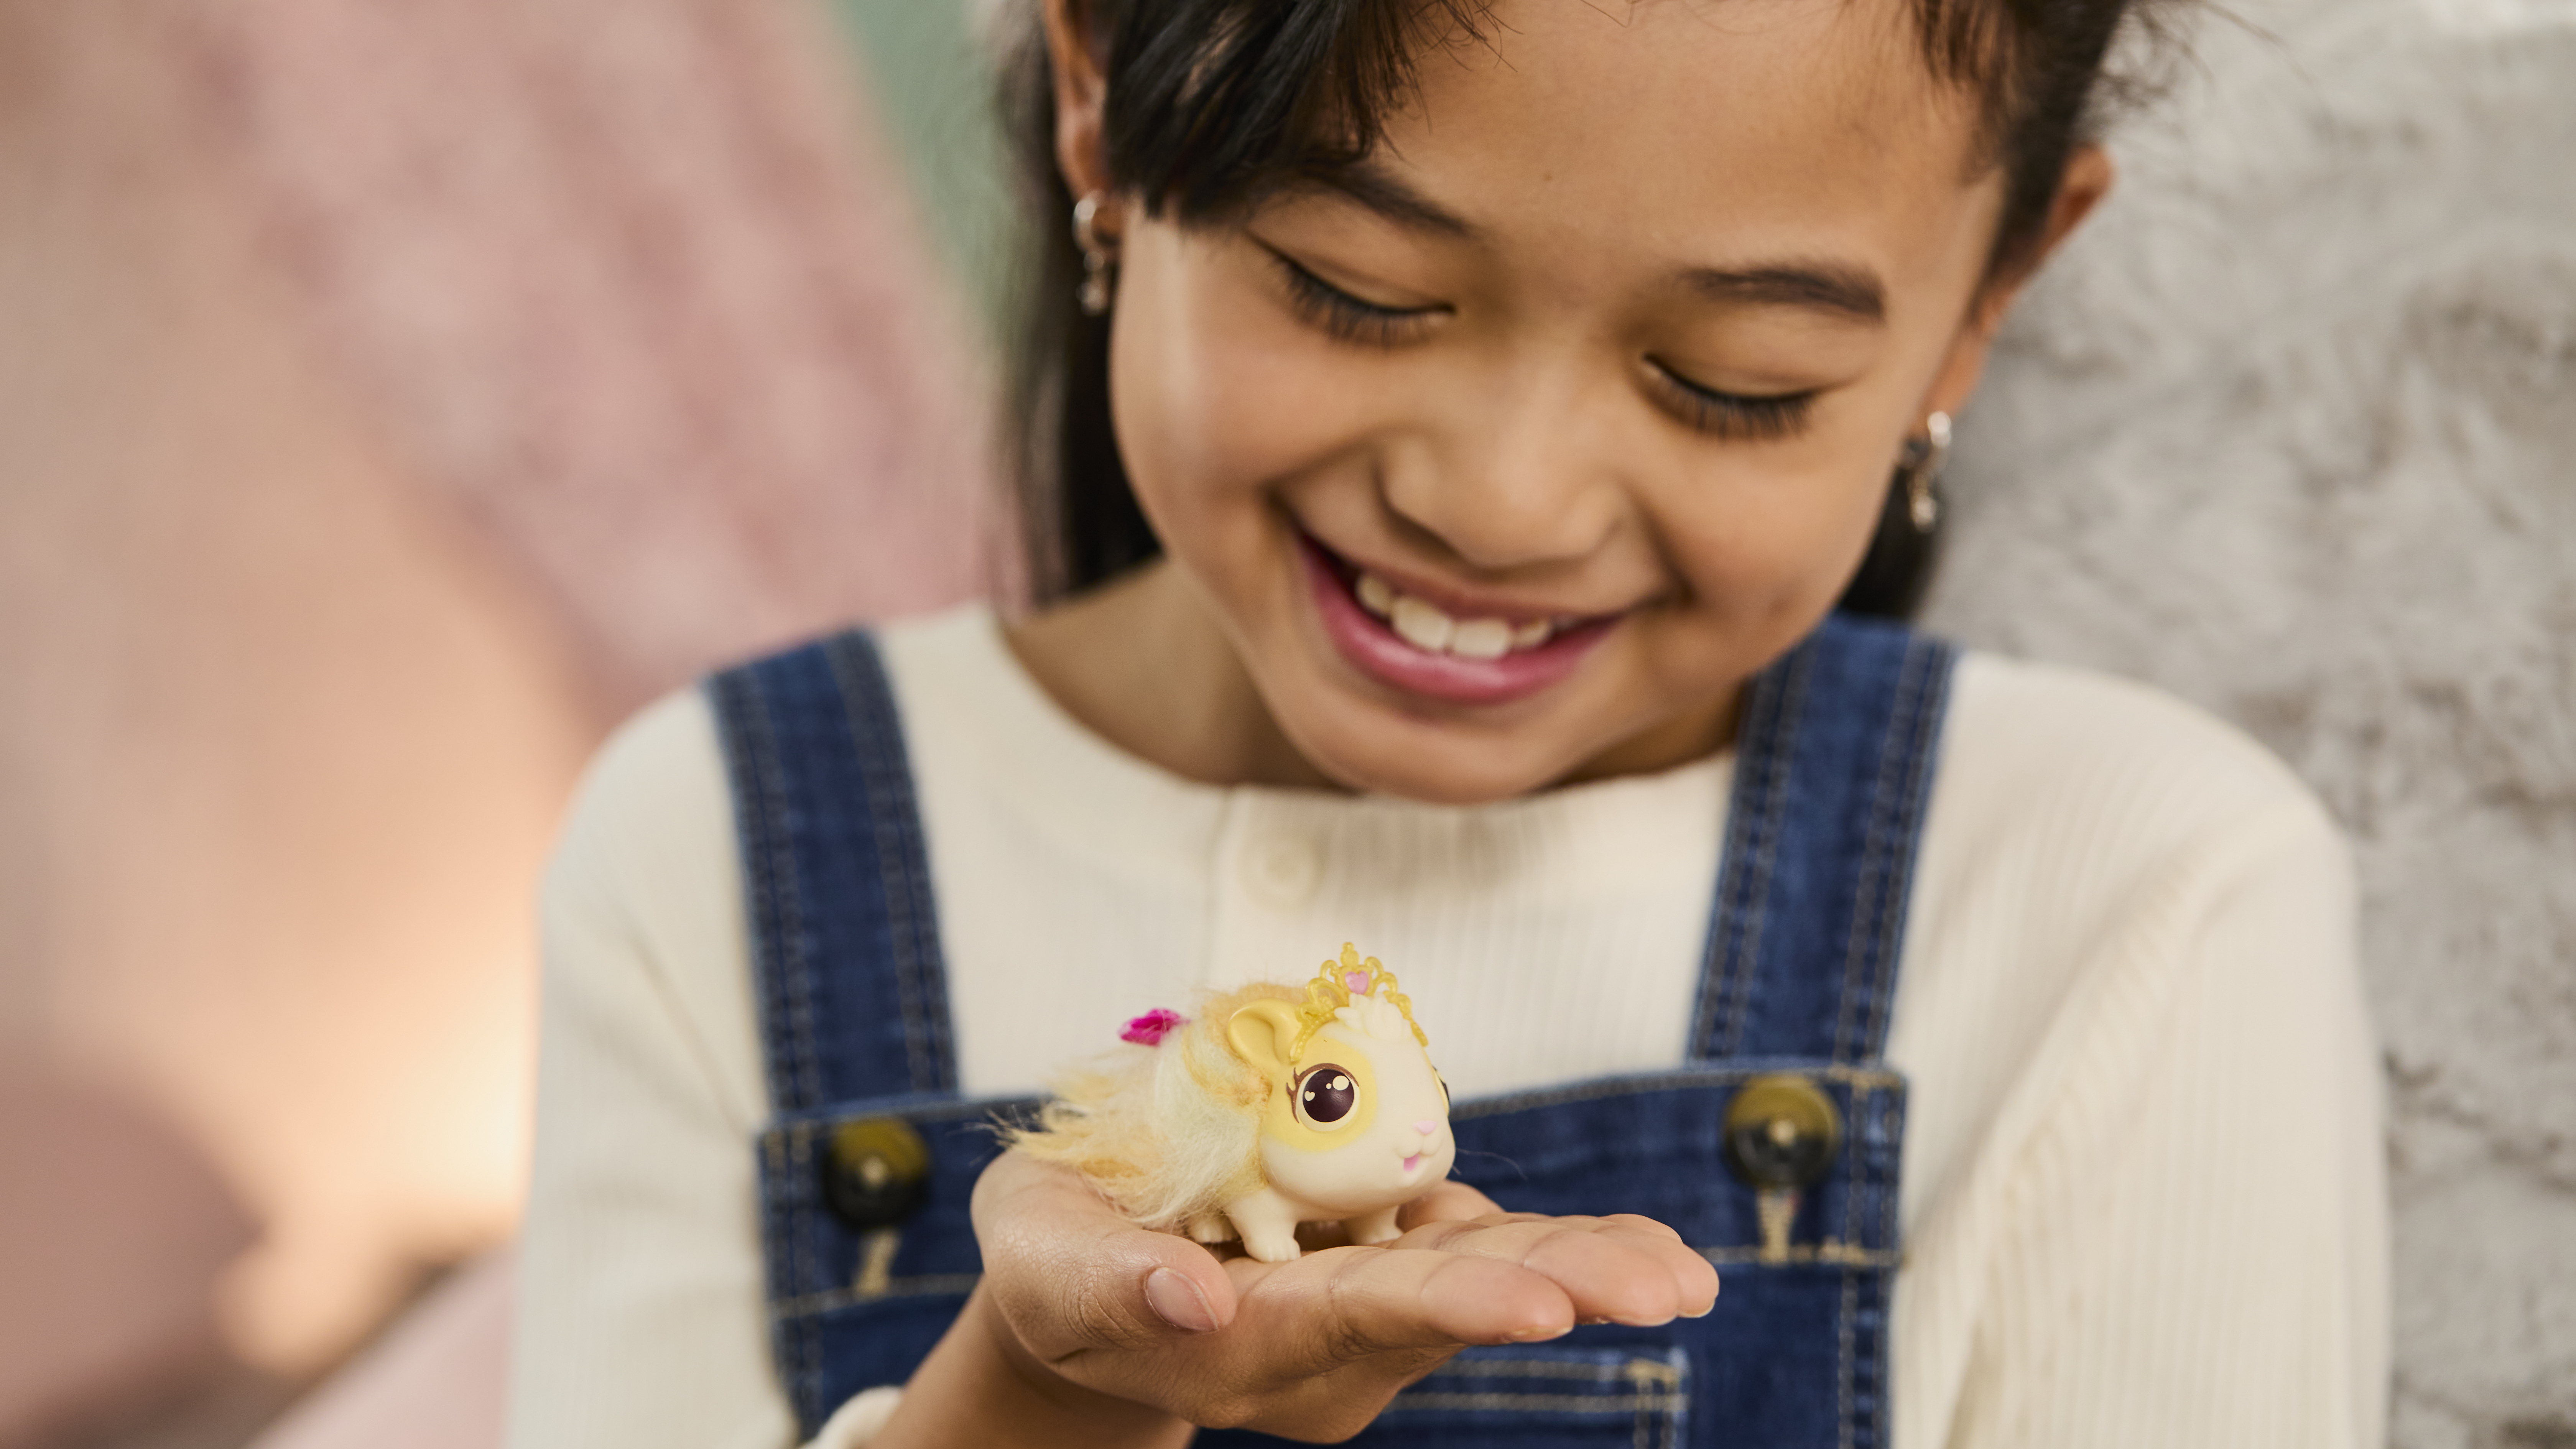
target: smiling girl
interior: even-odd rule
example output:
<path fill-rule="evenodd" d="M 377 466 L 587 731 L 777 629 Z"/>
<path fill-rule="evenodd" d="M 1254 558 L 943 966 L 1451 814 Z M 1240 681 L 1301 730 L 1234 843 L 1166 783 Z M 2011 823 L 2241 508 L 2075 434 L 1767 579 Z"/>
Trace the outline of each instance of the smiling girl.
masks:
<path fill-rule="evenodd" d="M 1981 655 L 1835 608 L 1905 598 L 1938 517 L 1938 464 L 2015 292 L 2109 189 L 2112 167 L 2085 127 L 2122 0 L 1046 0 L 1019 86 L 1050 243 L 1019 388 L 1036 611 L 1007 621 L 981 609 L 844 636 L 724 674 L 630 725 L 594 768 L 547 889 L 547 1017 L 511 1432 L 520 1446 L 1180 1444 L 1198 1427 L 1403 1444 L 2368 1445 L 2379 1438 L 2385 1364 L 2385 1253 L 2372 1049 L 2353 971 L 2351 878 L 2333 826 L 2289 774 L 2228 728 L 2133 685 Z M 1347 938 L 1401 970 L 1451 1091 L 1459 1179 L 1414 1205 L 1399 1240 L 1268 1264 L 1128 1225 L 1069 1173 L 995 1151 L 977 1125 L 1146 1011 L 1260 979 L 1300 980 Z"/>

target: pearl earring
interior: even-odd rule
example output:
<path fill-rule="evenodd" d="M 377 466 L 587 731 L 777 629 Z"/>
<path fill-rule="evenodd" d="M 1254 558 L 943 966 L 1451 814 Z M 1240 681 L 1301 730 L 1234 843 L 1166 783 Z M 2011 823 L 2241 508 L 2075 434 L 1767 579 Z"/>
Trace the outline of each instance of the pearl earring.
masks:
<path fill-rule="evenodd" d="M 1083 256 L 1085 275 L 1078 288 L 1077 299 L 1084 314 L 1097 317 L 1109 312 L 1112 296 L 1112 279 L 1115 262 L 1112 242 L 1103 242 L 1096 225 L 1105 193 L 1094 191 L 1076 201 L 1072 215 L 1073 237 Z"/>
<path fill-rule="evenodd" d="M 1899 467 L 1905 480 L 1909 518 L 1918 533 L 1930 534 L 1939 522 L 1941 503 L 1934 486 L 1950 451 L 1952 440 L 1952 420 L 1946 412 L 1935 411 L 1926 418 L 1926 437 L 1907 440 Z"/>

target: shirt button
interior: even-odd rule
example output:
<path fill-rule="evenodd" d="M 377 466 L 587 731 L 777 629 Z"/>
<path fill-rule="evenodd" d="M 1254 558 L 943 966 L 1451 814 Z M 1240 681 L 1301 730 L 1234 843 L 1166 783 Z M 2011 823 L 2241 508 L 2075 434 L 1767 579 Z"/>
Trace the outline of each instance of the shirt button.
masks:
<path fill-rule="evenodd" d="M 1246 886 L 1254 898 L 1273 909 L 1284 911 L 1299 908 L 1311 901 L 1322 881 L 1323 855 L 1315 843 L 1299 836 L 1280 836 L 1259 845 L 1248 853 L 1244 868 Z"/>

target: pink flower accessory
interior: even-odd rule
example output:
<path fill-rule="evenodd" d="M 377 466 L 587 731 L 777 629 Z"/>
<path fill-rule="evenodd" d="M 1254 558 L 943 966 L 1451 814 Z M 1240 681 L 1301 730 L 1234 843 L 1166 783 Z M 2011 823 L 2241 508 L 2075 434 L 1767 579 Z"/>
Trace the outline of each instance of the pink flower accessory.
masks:
<path fill-rule="evenodd" d="M 1158 1045 L 1163 1038 L 1174 1030 L 1187 1024 L 1188 1019 L 1171 1010 L 1158 1008 L 1128 1021 L 1119 1035 L 1122 1041 L 1150 1046 Z"/>

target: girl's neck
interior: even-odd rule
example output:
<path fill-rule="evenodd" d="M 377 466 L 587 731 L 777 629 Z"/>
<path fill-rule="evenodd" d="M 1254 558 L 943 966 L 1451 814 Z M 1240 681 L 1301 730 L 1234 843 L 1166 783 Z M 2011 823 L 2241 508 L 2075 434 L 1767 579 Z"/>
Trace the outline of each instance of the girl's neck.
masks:
<path fill-rule="evenodd" d="M 1015 657 L 1039 687 L 1078 722 L 1116 747 L 1186 779 L 1213 785 L 1343 790 L 1305 757 L 1279 728 L 1232 645 L 1183 573 L 1159 560 L 1103 587 L 1006 626 L 1005 637 Z M 1559 783 L 1566 784 L 1667 770 L 1722 749 L 1733 737 L 1737 698 L 1731 697 L 1668 721 L 1587 761 Z"/>

